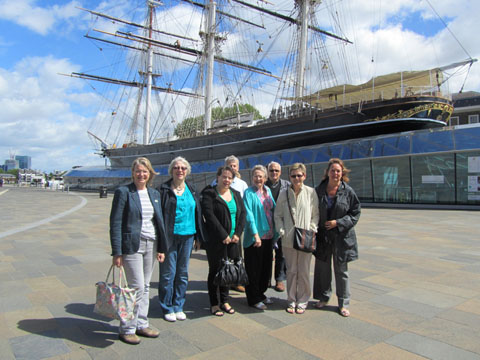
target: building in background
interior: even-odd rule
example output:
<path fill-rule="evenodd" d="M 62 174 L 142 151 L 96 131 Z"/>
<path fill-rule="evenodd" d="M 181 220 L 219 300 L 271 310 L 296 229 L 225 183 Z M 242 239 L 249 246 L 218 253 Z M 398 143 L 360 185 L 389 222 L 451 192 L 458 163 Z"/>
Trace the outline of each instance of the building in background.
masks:
<path fill-rule="evenodd" d="M 4 169 L 5 171 L 14 170 L 12 169 L 17 169 L 19 168 L 19 164 L 18 160 L 12 159 L 7 159 L 9 160 L 5 160 Z"/>
<path fill-rule="evenodd" d="M 19 169 L 31 169 L 31 157 L 29 156 L 24 156 L 16 155 L 15 158 L 19 163 Z"/>
<path fill-rule="evenodd" d="M 450 120 L 450 125 L 459 125 L 474 124 L 479 123 L 480 111 L 480 93 L 473 91 L 466 91 L 468 92 L 458 93 L 452 95 L 454 110 Z"/>

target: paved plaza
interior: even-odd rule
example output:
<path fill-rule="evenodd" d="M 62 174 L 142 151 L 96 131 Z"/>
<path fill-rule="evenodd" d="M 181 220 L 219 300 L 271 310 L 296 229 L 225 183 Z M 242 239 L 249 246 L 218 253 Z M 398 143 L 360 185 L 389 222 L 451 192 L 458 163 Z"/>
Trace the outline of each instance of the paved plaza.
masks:
<path fill-rule="evenodd" d="M 190 265 L 190 277 L 185 310 L 188 320 L 171 324 L 163 320 L 157 300 L 158 265 L 153 277 L 150 313 L 151 324 L 161 331 L 159 339 L 142 339 L 141 345 L 133 346 L 118 341 L 118 321 L 110 321 L 93 313 L 96 282 L 104 279 L 111 262 L 108 232 L 108 220 L 112 197 L 100 198 L 97 193 L 64 192 L 33 188 L 1 187 L 0 192 L 0 340 L 0 359 L 277 359 L 480 359 L 480 211 L 364 209 L 357 228 L 360 258 L 349 266 L 351 278 L 351 318 L 344 318 L 337 314 L 336 298 L 323 310 L 314 309 L 312 300 L 304 315 L 286 313 L 286 294 L 268 290 L 275 302 L 263 313 L 247 306 L 244 294 L 233 293 L 231 303 L 238 313 L 217 318 L 210 315 L 206 283 L 207 265 L 205 251 L 193 252 Z"/>

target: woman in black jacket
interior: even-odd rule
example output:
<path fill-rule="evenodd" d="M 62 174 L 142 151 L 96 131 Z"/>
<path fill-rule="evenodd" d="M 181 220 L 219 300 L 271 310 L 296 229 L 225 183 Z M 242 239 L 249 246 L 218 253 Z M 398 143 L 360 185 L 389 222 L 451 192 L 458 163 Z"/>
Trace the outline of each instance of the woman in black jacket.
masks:
<path fill-rule="evenodd" d="M 201 207 L 198 194 L 193 186 L 185 181 L 191 171 L 191 167 L 188 161 L 182 157 L 177 157 L 171 161 L 168 169 L 171 179 L 161 185 L 159 189 L 167 242 L 167 251 L 164 262 L 160 264 L 159 295 L 159 300 L 165 320 L 172 322 L 187 319 L 183 309 L 188 282 L 188 273 L 189 261 L 194 241 L 195 247 L 199 248 L 203 238 Z"/>
<path fill-rule="evenodd" d="M 353 189 L 347 184 L 349 171 L 341 160 L 333 157 L 329 162 L 324 175 L 323 181 L 315 189 L 319 199 L 319 212 L 318 241 L 314 274 L 313 298 L 320 300 L 316 303 L 315 308 L 322 308 L 327 304 L 331 296 L 332 290 L 331 284 L 332 278 L 331 262 L 333 257 L 333 266 L 335 275 L 336 293 L 338 300 L 339 313 L 345 317 L 351 316 L 348 308 L 350 298 L 348 262 L 358 259 L 358 246 L 354 228 L 360 217 L 361 209 L 359 200 Z"/>
<path fill-rule="evenodd" d="M 208 283 L 208 291 L 210 299 L 211 309 L 211 313 L 216 316 L 222 316 L 224 311 L 231 315 L 235 312 L 228 302 L 229 288 L 221 286 L 219 287 L 214 285 L 214 278 L 220 267 L 226 248 L 228 257 L 233 259 L 240 256 L 237 245 L 244 228 L 246 214 L 242 198 L 239 192 L 230 188 L 230 186 L 235 176 L 234 171 L 228 166 L 223 166 L 218 169 L 217 174 L 217 182 L 215 186 L 208 185 L 202 192 L 202 211 L 205 221 L 206 231 L 208 238 L 206 249 L 209 266 Z M 220 297 L 220 307 L 217 293 L 219 289 Z"/>

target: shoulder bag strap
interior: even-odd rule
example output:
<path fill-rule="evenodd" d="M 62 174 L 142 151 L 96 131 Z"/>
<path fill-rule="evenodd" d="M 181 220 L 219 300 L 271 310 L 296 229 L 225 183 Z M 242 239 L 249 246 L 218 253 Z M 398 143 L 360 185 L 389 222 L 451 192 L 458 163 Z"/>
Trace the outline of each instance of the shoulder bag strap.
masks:
<path fill-rule="evenodd" d="M 287 202 L 289 210 L 292 220 L 292 221 L 295 227 L 295 219 L 294 219 L 290 204 L 289 199 L 289 190 L 287 187 L 286 192 Z"/>

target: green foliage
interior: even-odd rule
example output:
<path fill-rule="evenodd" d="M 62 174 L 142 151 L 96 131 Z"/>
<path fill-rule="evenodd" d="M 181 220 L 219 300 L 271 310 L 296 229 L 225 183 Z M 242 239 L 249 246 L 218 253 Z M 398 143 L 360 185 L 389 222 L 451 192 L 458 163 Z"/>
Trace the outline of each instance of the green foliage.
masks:
<path fill-rule="evenodd" d="M 7 173 L 10 174 L 14 175 L 16 178 L 17 180 L 18 178 L 19 169 L 10 169 L 12 170 L 8 170 Z"/>
<path fill-rule="evenodd" d="M 188 137 L 195 135 L 197 130 L 201 131 L 205 128 L 204 121 L 204 115 L 199 116 L 187 118 L 183 120 L 180 124 L 176 126 L 174 133 L 177 136 L 181 138 Z M 228 108 L 216 107 L 212 109 L 212 119 L 213 123 L 214 121 L 236 116 L 237 114 L 237 106 L 233 106 Z M 260 112 L 256 108 L 249 104 L 238 104 L 238 110 L 241 114 L 254 113 L 253 120 L 262 119 Z"/>

